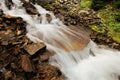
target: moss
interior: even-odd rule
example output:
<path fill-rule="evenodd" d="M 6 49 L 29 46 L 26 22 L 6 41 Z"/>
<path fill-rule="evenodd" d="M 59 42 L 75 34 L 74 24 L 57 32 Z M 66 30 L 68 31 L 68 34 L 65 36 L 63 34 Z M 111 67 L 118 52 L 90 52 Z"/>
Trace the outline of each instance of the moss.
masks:
<path fill-rule="evenodd" d="M 88 0 L 84 1 L 81 1 L 80 4 L 81 9 L 82 8 L 87 8 L 85 7 L 89 8 L 91 5 L 91 1 L 86 1 Z"/>
<path fill-rule="evenodd" d="M 94 25 L 89 27 L 91 28 L 91 29 L 96 32 L 101 33 L 105 33 L 105 27 L 103 27 L 103 28 L 99 26 Z"/>
<path fill-rule="evenodd" d="M 110 35 L 114 41 L 115 41 L 119 43 L 120 43 L 120 33 L 115 31 L 112 29 L 110 29 L 108 35 Z"/>
<path fill-rule="evenodd" d="M 104 27 L 108 29 L 108 36 L 111 36 L 113 39 L 114 40 L 118 42 L 119 44 L 120 40 L 120 23 L 117 21 L 116 20 L 115 16 L 119 14 L 120 14 L 119 11 L 119 9 L 116 9 L 110 5 L 105 6 L 105 9 L 103 9 L 99 10 L 98 14 L 101 19 L 102 25 Z M 119 17 L 118 18 L 119 20 Z"/>

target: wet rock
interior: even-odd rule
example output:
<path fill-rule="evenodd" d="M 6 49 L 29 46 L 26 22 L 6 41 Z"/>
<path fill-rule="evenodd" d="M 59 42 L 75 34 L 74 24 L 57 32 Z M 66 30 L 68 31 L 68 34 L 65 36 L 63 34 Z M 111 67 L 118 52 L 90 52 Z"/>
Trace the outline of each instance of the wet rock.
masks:
<path fill-rule="evenodd" d="M 9 10 L 10 8 L 11 10 L 11 7 L 13 4 L 12 0 L 5 0 L 5 3 Z"/>
<path fill-rule="evenodd" d="M 39 14 L 38 13 L 38 12 L 36 8 L 30 3 L 29 2 L 25 2 L 23 5 L 23 7 L 25 7 L 27 13 L 33 15 Z"/>
<path fill-rule="evenodd" d="M 46 47 L 44 43 L 42 42 L 40 43 L 33 43 L 25 46 L 24 48 L 28 53 L 28 54 L 32 55 L 36 55 L 45 51 Z"/>
<path fill-rule="evenodd" d="M 47 20 L 49 23 L 51 22 L 52 18 L 49 14 L 46 14 Z"/>
<path fill-rule="evenodd" d="M 33 71 L 33 67 L 28 56 L 26 55 L 21 55 L 21 63 L 22 69 L 26 72 L 32 72 Z"/>
<path fill-rule="evenodd" d="M 0 10 L 0 16 L 4 15 L 3 14 L 3 10 L 1 8 Z"/>
<path fill-rule="evenodd" d="M 43 61 L 48 61 L 48 60 L 50 56 L 47 54 L 43 54 L 39 56 L 40 59 L 38 60 Z"/>
<path fill-rule="evenodd" d="M 51 55 L 50 56 L 49 51 L 47 54 L 46 52 L 46 47 L 44 43 L 34 43 L 32 42 L 25 36 L 26 32 L 26 23 L 22 18 L 18 17 L 11 17 L 13 16 L 2 14 L 4 15 L 0 16 L 0 80 L 26 80 L 24 79 L 31 80 L 48 80 L 48 79 L 49 78 L 49 80 L 62 80 L 61 73 L 58 68 L 57 70 L 56 67 L 48 68 L 46 67 L 50 67 L 48 60 Z M 40 65 L 41 65 L 41 70 L 43 67 L 43 71 L 39 74 L 40 68 L 37 67 Z M 49 77 L 47 78 L 43 77 L 45 76 L 42 77 L 43 74 L 44 75 Z M 43 65 L 44 62 L 47 65 Z M 40 74 L 42 73 L 42 74 L 41 76 Z M 37 57 L 36 55 L 37 53 Z M 34 56 L 35 54 L 35 58 Z M 40 64 L 39 62 L 40 60 Z M 47 72 L 48 70 L 48 74 Z M 52 72 L 53 70 L 53 74 Z"/>
<path fill-rule="evenodd" d="M 40 4 L 40 3 L 43 4 L 48 3 L 53 1 L 55 0 L 30 0 L 30 3 L 31 1 L 34 5 L 35 3 Z"/>
<path fill-rule="evenodd" d="M 37 76 L 35 77 L 34 78 L 34 79 L 43 80 L 63 80 L 63 77 L 61 71 L 55 67 L 50 65 L 46 63 L 41 63 L 41 64 L 37 66 L 38 72 Z"/>

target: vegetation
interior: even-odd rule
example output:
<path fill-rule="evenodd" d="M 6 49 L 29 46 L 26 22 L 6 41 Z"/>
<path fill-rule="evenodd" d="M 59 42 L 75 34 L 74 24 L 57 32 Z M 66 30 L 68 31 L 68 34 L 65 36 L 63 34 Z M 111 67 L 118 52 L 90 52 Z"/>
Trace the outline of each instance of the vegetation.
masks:
<path fill-rule="evenodd" d="M 100 16 L 102 24 L 102 27 L 106 27 L 104 28 L 108 29 L 108 36 L 111 36 L 115 41 L 120 42 L 120 27 L 119 18 L 120 20 L 119 15 L 120 15 L 119 10 L 116 9 L 110 6 L 106 6 L 106 8 L 105 9 L 99 10 L 98 15 Z M 117 15 L 118 15 L 118 16 L 117 17 Z"/>
<path fill-rule="evenodd" d="M 91 8 L 97 11 L 97 10 L 101 9 L 105 7 L 105 5 L 109 4 L 116 8 L 120 8 L 120 0 L 92 0 Z M 112 3 L 112 4 L 111 5 L 111 3 Z"/>
<path fill-rule="evenodd" d="M 84 1 L 84 2 L 85 6 L 86 5 L 89 5 L 89 8 L 93 9 L 98 12 L 98 16 L 99 16 L 101 20 L 101 24 L 100 25 L 96 25 L 90 26 L 92 30 L 93 30 L 99 33 L 103 33 L 107 31 L 107 35 L 111 37 L 116 41 L 120 43 L 120 0 L 86 0 L 89 1 L 89 2 L 89 4 L 86 4 L 85 3 L 88 3 L 88 2 L 85 1 L 85 0 L 81 0 Z M 82 4 L 83 4 L 83 2 L 81 3 Z"/>
<path fill-rule="evenodd" d="M 113 6 L 116 8 L 120 8 L 120 0 L 113 0 Z"/>
<path fill-rule="evenodd" d="M 98 10 L 104 7 L 105 3 L 105 0 L 92 0 L 91 8 L 95 10 Z"/>
<path fill-rule="evenodd" d="M 89 0 L 85 0 L 87 1 L 82 0 L 80 3 L 80 7 L 85 8 L 89 8 L 91 5 L 91 1 Z"/>

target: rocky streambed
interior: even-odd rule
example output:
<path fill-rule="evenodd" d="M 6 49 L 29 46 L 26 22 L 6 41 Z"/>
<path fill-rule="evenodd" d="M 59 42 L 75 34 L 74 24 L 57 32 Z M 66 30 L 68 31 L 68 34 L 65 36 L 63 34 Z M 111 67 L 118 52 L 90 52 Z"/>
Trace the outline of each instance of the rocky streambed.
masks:
<path fill-rule="evenodd" d="M 4 14 L 4 13 L 1 9 L 0 12 L 0 80 L 62 80 L 63 78 L 62 74 L 58 68 L 53 66 L 48 63 L 48 60 L 51 55 L 46 49 L 46 45 L 43 42 L 39 43 L 34 43 L 32 42 L 25 36 L 26 32 L 26 26 L 27 24 L 22 18 L 18 17 L 13 17 L 9 15 Z"/>

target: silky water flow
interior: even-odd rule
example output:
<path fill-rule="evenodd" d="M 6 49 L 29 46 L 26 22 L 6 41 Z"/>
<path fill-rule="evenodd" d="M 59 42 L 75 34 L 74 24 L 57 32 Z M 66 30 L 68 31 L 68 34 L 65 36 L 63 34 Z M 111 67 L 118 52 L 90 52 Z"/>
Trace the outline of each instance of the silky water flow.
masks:
<path fill-rule="evenodd" d="M 51 57 L 50 62 L 50 64 L 60 68 L 60 69 L 65 76 L 66 77 L 65 80 L 119 80 L 118 77 L 120 74 L 120 52 L 116 50 L 108 49 L 101 48 L 97 46 L 94 42 L 90 40 L 85 36 L 84 37 L 84 32 L 80 31 L 79 31 L 76 29 L 68 27 L 61 22 L 58 18 L 56 18 L 52 12 L 46 10 L 39 5 L 35 4 L 34 6 L 37 10 L 41 16 L 33 15 L 32 16 L 26 13 L 24 6 L 23 8 L 22 5 L 23 3 L 19 0 L 12 0 L 14 4 L 14 6 L 12 6 L 11 10 L 8 9 L 5 4 L 5 0 L 0 0 L 0 9 L 2 9 L 3 10 L 5 14 L 17 17 L 21 17 L 22 18 L 27 22 L 27 26 L 26 28 L 27 32 L 26 36 L 32 41 L 36 43 L 39 42 L 45 42 L 46 46 L 47 44 L 47 49 L 51 51 L 52 50 L 55 54 Z M 51 17 L 51 21 L 48 21 L 46 15 L 48 15 Z M 28 1 L 30 0 L 26 0 Z"/>

